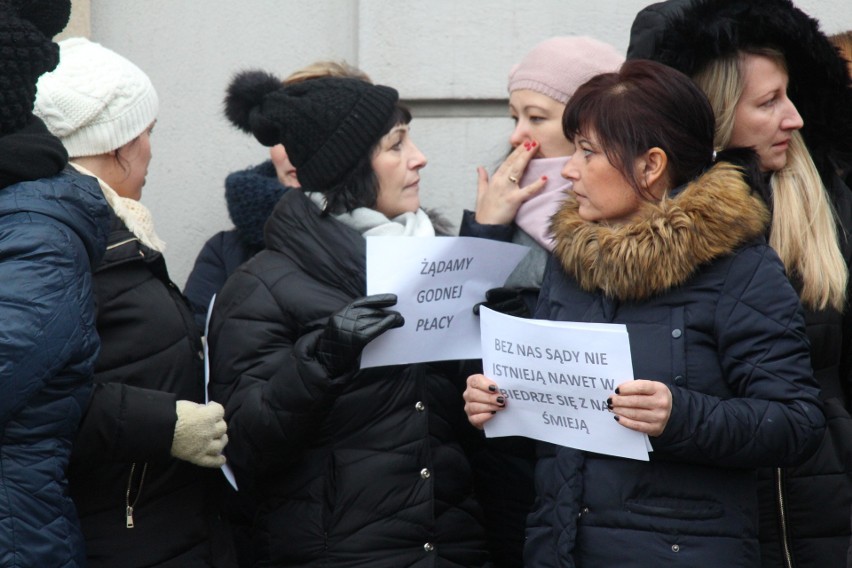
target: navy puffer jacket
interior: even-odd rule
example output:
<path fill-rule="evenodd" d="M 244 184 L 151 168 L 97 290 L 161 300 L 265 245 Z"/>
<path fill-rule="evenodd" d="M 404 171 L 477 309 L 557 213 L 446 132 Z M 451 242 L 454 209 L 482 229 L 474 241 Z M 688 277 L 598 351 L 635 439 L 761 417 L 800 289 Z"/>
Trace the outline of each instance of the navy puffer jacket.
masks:
<path fill-rule="evenodd" d="M 554 217 L 555 254 L 544 283 L 536 316 L 543 319 L 627 324 L 635 377 L 660 381 L 668 385 L 673 397 L 671 415 L 662 435 L 651 439 L 653 447 L 649 462 L 622 459 L 543 444 L 536 474 L 538 502 L 528 524 L 527 567 L 557 567 L 759 567 L 757 467 L 799 464 L 816 451 L 825 427 L 817 383 L 813 380 L 801 306 L 777 256 L 762 237 L 769 214 L 732 167 L 721 163 L 670 199 L 645 205 L 638 219 L 617 228 L 582 222 L 572 199 Z"/>
<path fill-rule="evenodd" d="M 99 346 L 94 318 L 91 267 L 99 261 L 106 245 L 108 226 L 108 209 L 97 182 L 67 168 L 52 178 L 17 183 L 0 189 L 0 567 L 85 567 L 84 546 L 73 504 L 67 493 L 65 474 L 73 440 L 90 393 L 93 370 Z"/>

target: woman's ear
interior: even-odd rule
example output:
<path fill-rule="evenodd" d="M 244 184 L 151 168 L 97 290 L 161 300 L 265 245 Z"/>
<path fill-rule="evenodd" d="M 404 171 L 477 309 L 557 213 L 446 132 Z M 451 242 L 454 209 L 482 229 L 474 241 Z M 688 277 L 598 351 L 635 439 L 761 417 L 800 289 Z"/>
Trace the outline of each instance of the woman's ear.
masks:
<path fill-rule="evenodd" d="M 668 158 L 664 150 L 658 147 L 653 147 L 646 152 L 638 161 L 637 166 L 640 180 L 642 180 L 644 187 L 657 198 L 661 199 L 668 189 L 668 178 L 667 174 Z"/>

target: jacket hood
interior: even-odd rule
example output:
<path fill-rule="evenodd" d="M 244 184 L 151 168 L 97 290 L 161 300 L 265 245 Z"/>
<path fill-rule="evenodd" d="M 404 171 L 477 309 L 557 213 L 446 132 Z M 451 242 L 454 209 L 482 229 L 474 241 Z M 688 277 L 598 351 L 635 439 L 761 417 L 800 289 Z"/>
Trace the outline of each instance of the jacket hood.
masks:
<path fill-rule="evenodd" d="M 108 206 L 97 181 L 93 178 L 81 174 L 67 166 L 63 171 L 54 177 L 19 183 L 0 190 L 0 217 L 22 212 L 36 213 L 53 218 L 74 230 L 83 243 L 93 267 L 102 259 L 107 240 L 110 226 Z"/>
<path fill-rule="evenodd" d="M 278 201 L 289 188 L 280 183 L 271 159 L 259 165 L 229 174 L 225 181 L 225 196 L 229 215 L 236 229 L 239 240 L 250 250 L 257 251 L 264 248 L 263 227 Z"/>
<path fill-rule="evenodd" d="M 738 247 L 763 235 L 769 221 L 769 214 L 762 200 L 750 190 L 737 167 L 727 163 L 720 163 L 694 181 L 688 184 L 675 197 L 667 197 L 659 202 L 645 202 L 635 220 L 618 226 L 587 222 L 579 217 L 577 200 L 569 198 L 552 219 L 551 229 L 554 236 L 554 254 L 568 274 L 577 280 L 581 288 L 589 292 L 600 290 L 607 296 L 625 301 L 641 301 L 682 284 L 703 264 L 733 252 Z"/>
<path fill-rule="evenodd" d="M 788 0 L 671 0 L 649 6 L 639 12 L 632 26 L 628 59 L 644 58 L 658 61 L 693 76 L 711 61 L 734 53 L 742 48 L 769 46 L 777 48 L 784 54 L 789 70 L 789 95 L 804 119 L 803 136 L 825 183 L 834 167 L 847 167 L 852 161 L 852 87 L 845 62 L 820 28 L 819 23 L 797 8 Z"/>

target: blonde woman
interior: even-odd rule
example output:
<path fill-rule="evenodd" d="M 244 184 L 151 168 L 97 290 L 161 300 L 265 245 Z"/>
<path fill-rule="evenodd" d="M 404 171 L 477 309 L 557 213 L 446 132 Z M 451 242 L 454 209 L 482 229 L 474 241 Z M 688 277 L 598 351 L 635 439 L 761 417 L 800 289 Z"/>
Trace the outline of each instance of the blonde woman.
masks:
<path fill-rule="evenodd" d="M 762 471 L 761 497 L 762 566 L 845 566 L 850 536 L 849 512 L 852 501 L 852 485 L 849 478 L 852 421 L 843 406 L 849 403 L 850 387 L 849 345 L 852 331 L 847 294 L 852 250 L 852 195 L 837 173 L 852 165 L 852 96 L 845 63 L 814 21 L 786 0 L 707 0 L 689 2 L 677 1 L 653 5 L 640 13 L 633 25 L 630 57 L 655 59 L 691 75 L 708 96 L 716 114 L 715 149 L 746 145 L 757 151 L 770 188 L 763 197 L 772 212 L 769 241 L 782 260 L 804 306 L 814 374 L 821 386 L 829 427 L 820 452 L 800 467 Z"/>

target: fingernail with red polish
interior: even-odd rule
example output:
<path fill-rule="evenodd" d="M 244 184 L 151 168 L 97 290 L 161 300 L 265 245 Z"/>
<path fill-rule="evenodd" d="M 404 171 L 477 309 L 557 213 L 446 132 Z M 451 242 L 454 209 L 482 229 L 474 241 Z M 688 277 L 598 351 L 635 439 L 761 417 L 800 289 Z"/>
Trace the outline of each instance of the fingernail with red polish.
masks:
<path fill-rule="evenodd" d="M 545 175 L 546 176 L 542 176 L 541 179 L 543 181 L 547 181 L 548 179 L 549 178 Z"/>

